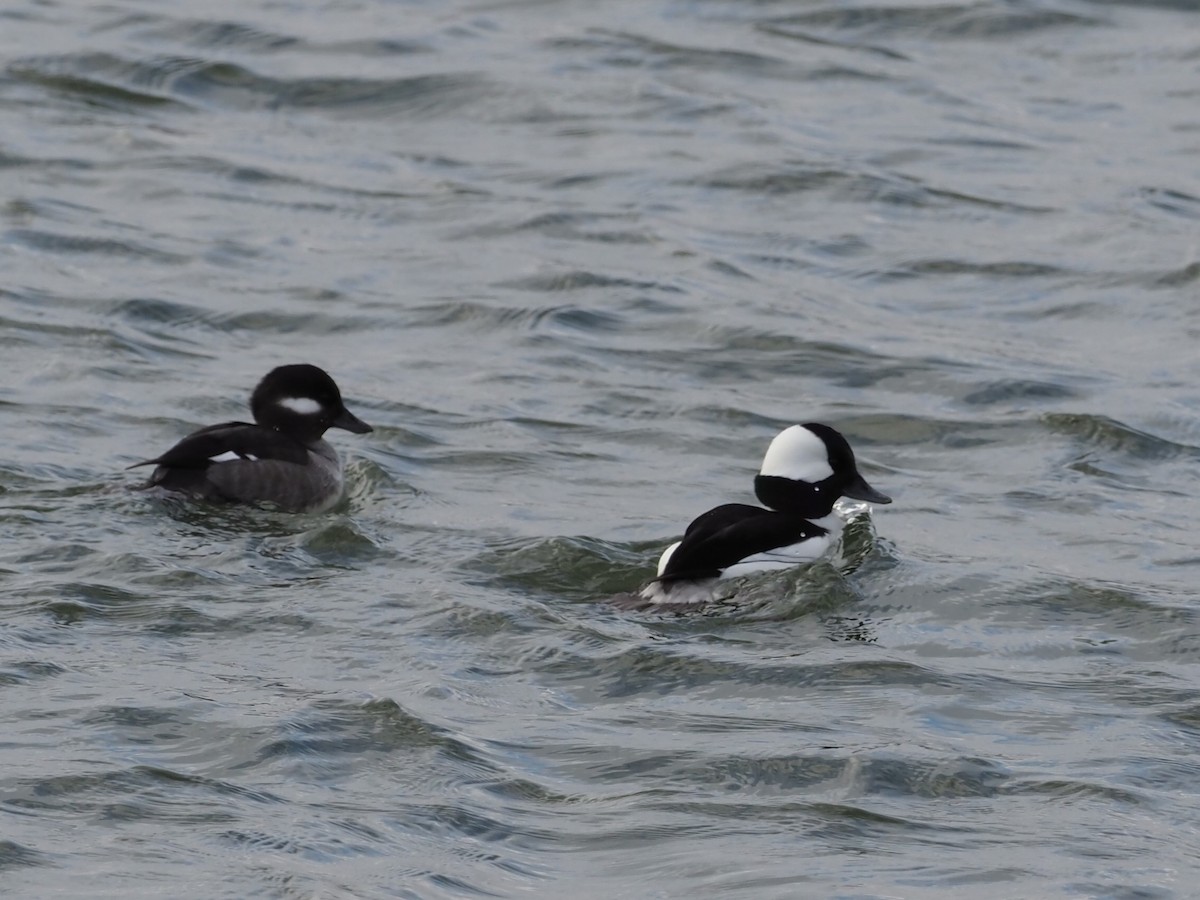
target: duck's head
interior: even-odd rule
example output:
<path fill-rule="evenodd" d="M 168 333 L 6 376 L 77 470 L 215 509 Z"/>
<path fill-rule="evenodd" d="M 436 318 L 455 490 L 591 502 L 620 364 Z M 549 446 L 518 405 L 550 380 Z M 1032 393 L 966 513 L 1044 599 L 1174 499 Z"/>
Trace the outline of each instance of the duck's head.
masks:
<path fill-rule="evenodd" d="M 328 428 L 341 428 L 354 433 L 366 433 L 374 430 L 346 409 L 339 390 L 333 379 L 321 368 L 307 363 L 277 367 L 265 376 L 253 392 L 250 406 L 255 420 L 258 424 L 308 440 L 318 440 Z"/>
<path fill-rule="evenodd" d="M 872 503 L 886 504 L 891 502 L 891 498 L 871 487 L 858 471 L 854 454 L 848 442 L 838 431 L 824 424 L 807 423 L 789 427 L 774 438 L 768 449 L 755 482 L 755 492 L 761 503 L 776 511 L 796 513 L 808 518 L 820 518 L 832 512 L 834 503 L 843 496 Z"/>

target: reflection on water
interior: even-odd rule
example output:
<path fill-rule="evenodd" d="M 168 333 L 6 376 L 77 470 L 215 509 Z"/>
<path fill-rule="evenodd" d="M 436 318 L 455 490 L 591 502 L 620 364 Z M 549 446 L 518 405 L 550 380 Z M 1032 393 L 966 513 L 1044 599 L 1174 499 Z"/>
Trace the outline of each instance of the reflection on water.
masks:
<path fill-rule="evenodd" d="M 0 291 L 0 535 L 0 698 L 7 727 L 0 792 L 0 858 L 8 896 L 459 897 L 577 892 L 584 896 L 1189 896 L 1199 714 L 1194 491 L 1200 468 L 1197 325 L 1196 13 L 1191 4 L 943 5 L 566 3 L 400 5 L 326 4 L 15 4 L 0 27 L 0 216 L 6 264 Z M 640 587 L 684 522 L 719 502 L 747 502 L 764 443 L 784 426 L 813 419 L 835 424 L 896 503 L 852 523 L 836 558 L 745 582 L 734 599 L 685 613 L 622 610 L 607 600 Z M 197 507 L 134 492 L 124 467 L 202 424 L 245 416 L 246 393 L 269 366 L 302 360 L 326 367 L 377 430 L 366 442 L 333 441 L 347 460 L 348 499 L 327 516 Z"/>

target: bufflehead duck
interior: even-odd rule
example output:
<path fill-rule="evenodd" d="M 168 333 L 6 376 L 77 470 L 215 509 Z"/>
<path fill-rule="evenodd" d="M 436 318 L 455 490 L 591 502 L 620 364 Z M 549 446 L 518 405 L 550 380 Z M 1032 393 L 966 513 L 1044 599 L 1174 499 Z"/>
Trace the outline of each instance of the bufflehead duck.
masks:
<path fill-rule="evenodd" d="M 842 496 L 878 504 L 889 504 L 892 499 L 871 487 L 858 471 L 852 449 L 840 433 L 825 424 L 810 423 L 788 427 L 772 440 L 754 484 L 756 496 L 768 509 L 745 504 L 726 504 L 705 512 L 689 525 L 683 538 L 666 549 L 659 560 L 657 576 L 639 595 L 651 604 L 695 603 L 713 598 L 716 581 L 762 571 L 787 568 L 819 558 L 837 542 L 843 523 L 833 504 Z"/>
<path fill-rule="evenodd" d="M 341 464 L 335 451 L 322 437 L 326 430 L 334 426 L 355 433 L 368 433 L 374 429 L 346 410 L 337 385 L 325 371 L 313 365 L 301 364 L 276 367 L 259 382 L 249 402 L 255 423 L 231 422 L 209 426 L 190 434 L 161 456 L 129 466 L 156 465 L 147 485 L 207 500 L 242 503 L 269 502 L 288 512 L 319 512 L 331 508 L 342 497 L 343 483 Z"/>

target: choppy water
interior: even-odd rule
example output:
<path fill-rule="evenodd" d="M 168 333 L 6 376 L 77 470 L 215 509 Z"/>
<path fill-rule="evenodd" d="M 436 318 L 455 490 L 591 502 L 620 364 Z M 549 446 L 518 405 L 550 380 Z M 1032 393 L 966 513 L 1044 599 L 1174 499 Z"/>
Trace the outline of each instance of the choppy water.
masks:
<path fill-rule="evenodd" d="M 1200 460 L 1200 10 L 1195 3 L 517 2 L 12 2 L 0 14 L 0 366 L 0 879 L 5 897 L 1192 897 L 1200 871 L 1200 632 L 1197 482 Z M 868 478 L 897 501 L 849 530 L 840 560 L 749 583 L 740 603 L 677 617 L 618 611 L 599 601 L 648 578 L 659 549 L 709 505 L 745 500 L 766 443 L 781 426 L 812 419 L 834 423 L 855 443 Z M 242 415 L 249 389 L 270 366 L 298 360 L 327 366 L 374 435 L 332 435 L 348 459 L 349 499 L 324 517 L 188 507 L 131 495 L 125 467 L 204 423 Z"/>

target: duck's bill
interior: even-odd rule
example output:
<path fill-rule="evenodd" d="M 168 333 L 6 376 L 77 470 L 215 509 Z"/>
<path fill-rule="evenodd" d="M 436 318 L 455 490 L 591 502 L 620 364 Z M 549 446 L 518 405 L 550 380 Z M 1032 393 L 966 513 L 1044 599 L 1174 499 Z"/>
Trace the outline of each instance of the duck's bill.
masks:
<path fill-rule="evenodd" d="M 332 422 L 332 427 L 340 428 L 358 434 L 373 432 L 373 428 L 355 416 L 347 410 L 343 408 L 341 412 Z"/>
<path fill-rule="evenodd" d="M 860 474 L 856 474 L 854 479 L 842 490 L 843 496 L 872 503 L 883 504 L 888 504 L 892 502 L 891 498 L 871 487 Z"/>

